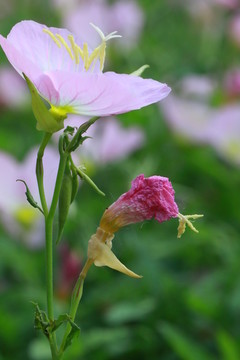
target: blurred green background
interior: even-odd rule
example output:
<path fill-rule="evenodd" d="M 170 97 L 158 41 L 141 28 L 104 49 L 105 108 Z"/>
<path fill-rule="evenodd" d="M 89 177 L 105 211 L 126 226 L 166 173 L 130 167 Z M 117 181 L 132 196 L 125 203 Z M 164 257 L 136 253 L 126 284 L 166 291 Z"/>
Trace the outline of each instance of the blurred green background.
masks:
<path fill-rule="evenodd" d="M 71 289 L 76 270 L 85 261 L 88 240 L 95 231 L 104 209 L 130 187 L 130 181 L 140 173 L 150 176 L 156 174 L 168 177 L 172 181 L 180 211 L 185 214 L 204 213 L 204 218 L 196 223 L 199 234 L 192 233 L 188 228 L 182 239 L 177 239 L 177 219 L 162 224 L 152 221 L 130 226 L 117 233 L 113 244 L 115 254 L 130 268 L 144 277 L 140 280 L 132 279 L 107 268 L 92 267 L 89 271 L 76 321 L 81 328 L 81 334 L 66 355 L 66 359 L 118 360 L 123 359 L 203 360 L 213 359 L 240 360 L 240 252 L 239 232 L 240 176 L 239 164 L 223 158 L 209 145 L 197 144 L 172 131 L 159 105 L 153 105 L 118 117 L 124 127 L 140 126 L 146 137 L 144 145 L 138 150 L 121 160 L 100 166 L 92 163 L 89 172 L 93 179 L 106 194 L 105 198 L 100 197 L 86 184 L 81 185 L 73 212 L 65 229 L 62 245 L 56 250 L 55 265 L 56 313 L 67 313 Z M 240 64 L 240 50 L 237 44 L 230 38 L 228 28 L 230 20 L 238 12 L 238 6 L 224 6 L 207 1 L 208 12 L 188 11 L 196 1 L 141 0 L 136 3 L 142 11 L 144 22 L 138 38 L 128 49 L 116 46 L 108 46 L 106 70 L 128 73 L 147 63 L 150 67 L 143 76 L 166 82 L 171 86 L 174 94 L 180 80 L 193 73 L 210 77 L 218 83 L 214 105 L 219 108 L 229 102 L 239 104 L 239 96 L 229 99 L 221 88 L 225 72 Z M 0 360 L 49 360 L 48 343 L 42 334 L 33 329 L 34 308 L 30 301 L 36 301 L 45 309 L 45 281 L 44 248 L 33 249 L 14 237 L 2 226 L 0 230 Z M 8 153 L 22 162 L 29 151 L 40 143 L 42 134 L 35 129 L 35 122 L 30 105 L 16 108 L 3 105 L 0 109 L 0 150 Z M 14 24 L 23 19 L 32 19 L 50 26 L 63 26 L 64 12 L 51 1 L 41 0 L 1 1 L 0 33 L 6 36 Z M 1 66 L 7 65 L 7 60 L 1 50 Z M 1 167 L 1 177 L 9 175 Z M 71 6 L 81 6 L 81 0 Z M 70 252 L 74 258 L 66 259 Z"/>

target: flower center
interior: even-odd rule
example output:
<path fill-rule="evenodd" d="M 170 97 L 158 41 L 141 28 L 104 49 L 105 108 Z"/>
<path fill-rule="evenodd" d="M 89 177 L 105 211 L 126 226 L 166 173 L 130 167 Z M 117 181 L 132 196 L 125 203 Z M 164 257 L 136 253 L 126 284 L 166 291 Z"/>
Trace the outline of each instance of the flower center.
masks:
<path fill-rule="evenodd" d="M 55 34 L 48 29 L 44 28 L 43 32 L 49 35 L 51 38 L 59 48 L 64 47 L 68 53 L 70 57 L 75 63 L 77 66 L 80 62 L 80 60 L 83 62 L 85 70 L 87 71 L 91 68 L 93 70 L 98 59 L 100 62 L 100 70 L 102 71 L 104 66 L 106 46 L 107 41 L 113 38 L 121 37 L 121 35 L 117 35 L 117 30 L 105 36 L 103 32 L 98 27 L 91 23 L 89 24 L 97 31 L 100 36 L 102 41 L 100 45 L 95 48 L 90 54 L 87 43 L 84 43 L 82 48 L 78 45 L 76 43 L 74 39 L 73 35 L 68 35 L 68 39 L 70 47 L 64 38 L 60 34 L 56 33 Z"/>

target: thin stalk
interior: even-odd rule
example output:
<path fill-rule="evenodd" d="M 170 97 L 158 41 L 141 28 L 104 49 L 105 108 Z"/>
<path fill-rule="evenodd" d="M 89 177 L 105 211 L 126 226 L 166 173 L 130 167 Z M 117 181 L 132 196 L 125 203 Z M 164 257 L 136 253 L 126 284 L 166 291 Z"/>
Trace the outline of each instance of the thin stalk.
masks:
<path fill-rule="evenodd" d="M 51 133 L 45 133 L 45 134 L 39 149 L 38 152 L 37 156 L 36 169 L 36 174 L 39 192 L 42 207 L 45 217 L 48 215 L 48 209 L 46 201 L 44 188 L 43 179 L 43 163 L 42 161 L 45 149 L 52 135 Z"/>
<path fill-rule="evenodd" d="M 80 274 L 73 291 L 71 301 L 71 305 L 70 312 L 69 314 L 72 321 L 74 322 L 78 307 L 82 296 L 83 288 L 84 281 L 86 276 L 89 269 L 93 263 L 93 260 L 89 259 L 88 258 Z M 64 351 L 66 342 L 68 336 L 71 331 L 71 325 L 69 322 L 66 327 L 65 333 L 61 344 L 59 353 L 62 355 Z"/>

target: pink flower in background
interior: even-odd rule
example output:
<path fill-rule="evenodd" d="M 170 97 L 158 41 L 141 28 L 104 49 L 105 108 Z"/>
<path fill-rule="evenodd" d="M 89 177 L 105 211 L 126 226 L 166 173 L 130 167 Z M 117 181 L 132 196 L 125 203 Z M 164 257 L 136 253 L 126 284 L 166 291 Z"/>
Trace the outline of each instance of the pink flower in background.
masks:
<path fill-rule="evenodd" d="M 132 152 L 138 149 L 143 145 L 145 138 L 143 131 L 139 128 L 135 126 L 124 128 L 116 118 L 107 118 L 96 122 L 94 126 L 90 127 L 86 133 L 90 138 L 85 141 L 83 145 L 78 148 L 73 154 L 74 158 L 77 162 L 93 162 L 96 164 L 104 164 L 119 160 L 123 158 Z M 83 122 L 87 119 L 80 119 L 76 116 L 70 116 L 68 124 L 73 127 L 79 126 Z M 56 135 L 56 141 L 58 138 Z"/>
<path fill-rule="evenodd" d="M 125 0 L 117 1 L 112 4 L 107 3 L 107 1 L 103 0 L 95 1 L 89 0 L 87 1 L 83 1 L 79 4 L 74 6 L 68 11 L 63 11 L 63 21 L 64 25 L 76 34 L 87 40 L 91 46 L 96 46 L 99 41 L 98 35 L 93 29 L 89 29 L 89 23 L 93 23 L 102 29 L 104 33 L 110 33 L 114 27 L 122 36 L 122 39 L 118 39 L 117 46 L 125 47 L 130 47 L 135 45 L 141 33 L 143 26 L 143 13 L 138 5 L 136 1 L 127 1 Z"/>
<path fill-rule="evenodd" d="M 167 178 L 159 176 L 152 176 L 146 179 L 144 175 L 140 175 L 132 181 L 132 186 L 130 190 L 122 195 L 109 207 L 105 211 L 100 222 L 100 228 L 108 233 L 114 233 L 120 229 L 120 228 L 129 224 L 135 223 L 154 218 L 159 222 L 162 222 L 168 220 L 173 217 L 177 217 L 179 212 L 178 207 L 174 199 L 174 191 L 170 182 Z"/>
<path fill-rule="evenodd" d="M 14 238 L 19 239 L 19 238 L 31 247 L 37 247 L 42 245 L 44 241 L 44 220 L 42 215 L 38 210 L 33 208 L 26 200 L 24 183 L 16 182 L 17 179 L 23 179 L 27 184 L 34 198 L 40 206 L 40 200 L 38 194 L 35 170 L 37 150 L 33 149 L 28 155 L 23 162 L 17 162 L 11 155 L 1 152 L 0 155 L 0 168 L 3 169 L 0 179 L 0 219 L 4 227 Z M 46 197 L 49 204 L 53 192 L 58 165 L 58 152 L 50 147 L 46 149 L 43 161 L 44 165 Z"/>
<path fill-rule="evenodd" d="M 102 73 L 104 63 L 106 43 L 109 39 L 116 37 L 115 32 L 105 36 L 99 28 L 94 27 L 101 38 L 101 44 L 92 51 L 84 44 L 75 37 L 68 30 L 55 28 L 50 28 L 32 21 L 22 21 L 14 26 L 6 39 L 0 35 L 0 43 L 9 61 L 20 74 L 25 73 L 37 88 L 39 92 L 51 105 L 51 112 L 62 116 L 71 113 L 93 116 L 108 116 L 114 114 L 118 114 L 141 108 L 161 100 L 169 94 L 170 89 L 167 85 L 151 79 L 146 79 L 136 76 L 110 72 Z"/>
<path fill-rule="evenodd" d="M 224 79 L 224 89 L 229 97 L 232 98 L 236 97 L 240 97 L 240 68 L 236 68 L 227 72 Z"/>
<path fill-rule="evenodd" d="M 190 76 L 183 79 L 180 85 L 180 90 L 181 96 L 171 95 L 165 100 L 160 108 L 163 112 L 165 118 L 172 131 L 191 141 L 195 142 L 206 143 L 207 139 L 207 134 L 209 122 L 215 112 L 208 104 L 208 99 L 213 92 L 215 85 L 211 80 L 205 77 L 195 76 Z"/>
<path fill-rule="evenodd" d="M 225 106 L 218 110 L 213 118 L 212 118 L 208 129 L 207 140 L 216 150 L 222 157 L 229 161 L 233 162 L 240 167 L 240 104 L 231 105 Z"/>
<path fill-rule="evenodd" d="M 230 20 L 229 27 L 229 35 L 230 37 L 237 46 L 240 47 L 240 16 L 239 14 L 235 14 Z"/>
<path fill-rule="evenodd" d="M 29 98 L 28 90 L 26 85 L 23 79 L 19 77 L 15 71 L 11 68 L 7 67 L 0 67 L 0 106 L 9 107 L 20 107 L 27 103 Z"/>
<path fill-rule="evenodd" d="M 238 102 L 228 105 L 224 104 L 214 108 L 210 104 L 210 100 L 214 93 L 216 85 L 207 87 L 205 93 L 203 90 L 203 82 L 199 85 L 199 92 L 197 87 L 190 86 L 187 80 L 188 89 L 180 88 L 182 96 L 169 96 L 163 103 L 161 108 L 167 123 L 171 127 L 172 131 L 188 141 L 210 145 L 226 160 L 240 166 L 240 106 Z M 238 95 L 240 89 L 238 76 L 237 72 L 227 73 L 225 84 L 225 91 L 227 96 L 232 100 L 232 96 Z M 182 83 L 182 85 L 186 84 L 185 79 Z"/>

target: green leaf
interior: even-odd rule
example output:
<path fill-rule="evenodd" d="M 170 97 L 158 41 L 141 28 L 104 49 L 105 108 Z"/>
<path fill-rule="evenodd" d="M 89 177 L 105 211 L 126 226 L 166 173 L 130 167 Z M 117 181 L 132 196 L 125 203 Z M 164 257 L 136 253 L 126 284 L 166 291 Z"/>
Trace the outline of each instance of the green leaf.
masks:
<path fill-rule="evenodd" d="M 71 330 L 68 336 L 67 337 L 64 348 L 63 350 L 65 351 L 79 335 L 80 331 L 80 329 L 69 317 L 69 322 L 71 325 Z"/>
<path fill-rule="evenodd" d="M 66 117 L 67 116 L 55 116 L 49 112 L 37 90 L 34 85 L 30 80 L 24 73 L 23 75 L 24 77 L 28 86 L 32 99 L 32 109 L 35 117 L 37 121 L 37 129 L 41 131 L 44 131 L 49 133 L 53 133 L 58 131 L 63 128 L 64 128 L 64 121 Z"/>
<path fill-rule="evenodd" d="M 222 330 L 217 334 L 217 338 L 220 349 L 222 353 L 222 359 L 227 360 L 239 360 L 240 358 L 240 349 L 237 342 L 231 335 L 226 332 Z"/>
<path fill-rule="evenodd" d="M 93 181 L 88 175 L 86 175 L 82 169 L 78 167 L 79 168 L 76 168 L 77 173 L 81 179 L 85 181 L 99 194 L 103 196 L 105 196 L 105 195 L 97 186 Z"/>
<path fill-rule="evenodd" d="M 58 319 L 53 321 L 50 327 L 51 331 L 52 332 L 56 331 L 64 322 L 66 322 L 70 321 L 70 318 L 68 314 L 61 314 L 63 315 L 59 315 Z"/>
<path fill-rule="evenodd" d="M 15 180 L 18 182 L 20 182 L 24 183 L 24 184 L 26 188 L 26 192 L 25 192 L 27 200 L 32 207 L 33 205 L 33 207 L 38 209 L 43 214 L 44 214 L 43 211 L 38 204 L 34 199 L 29 189 L 29 188 L 24 180 L 20 179 Z"/>
<path fill-rule="evenodd" d="M 213 360 L 215 359 L 211 354 L 207 352 L 200 346 L 191 339 L 186 336 L 176 328 L 167 323 L 162 323 L 159 329 L 161 333 L 169 343 L 179 357 L 184 360 Z"/>
<path fill-rule="evenodd" d="M 35 315 L 34 324 L 34 328 L 38 330 L 42 330 L 43 333 L 48 337 L 49 337 L 49 332 L 48 327 L 49 329 L 49 320 L 46 313 L 40 309 L 37 303 L 32 302 L 32 303 L 35 307 Z"/>

